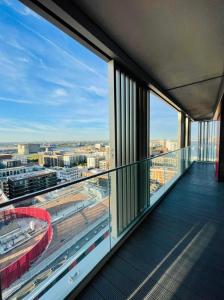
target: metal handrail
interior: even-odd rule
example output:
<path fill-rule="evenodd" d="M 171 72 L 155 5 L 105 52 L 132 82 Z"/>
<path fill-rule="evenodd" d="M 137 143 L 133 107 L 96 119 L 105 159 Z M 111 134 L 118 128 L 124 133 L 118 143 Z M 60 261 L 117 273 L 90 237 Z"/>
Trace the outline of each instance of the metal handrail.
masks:
<path fill-rule="evenodd" d="M 192 146 L 186 146 L 188 147 L 181 148 L 168 152 L 163 153 L 152 157 L 146 158 L 142 160 L 138 161 L 128 164 L 120 166 L 115 168 L 94 174 L 90 176 L 71 181 L 57 185 L 48 188 L 35 192 L 31 193 L 18 197 L 12 199 L 6 202 L 0 203 L 0 208 L 14 204 L 28 199 L 37 196 L 53 191 L 66 187 L 83 182 L 83 181 L 90 180 L 99 176 L 105 175 L 122 169 L 136 165 L 138 165 L 147 161 L 150 161 L 156 158 L 161 157 L 167 155 L 171 153 L 177 152 L 181 150 L 190 148 Z"/>

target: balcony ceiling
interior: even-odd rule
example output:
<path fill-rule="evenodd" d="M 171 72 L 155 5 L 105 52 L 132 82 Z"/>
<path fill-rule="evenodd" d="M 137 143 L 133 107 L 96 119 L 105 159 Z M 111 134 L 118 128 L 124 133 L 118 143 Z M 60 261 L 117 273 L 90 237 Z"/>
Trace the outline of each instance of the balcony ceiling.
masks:
<path fill-rule="evenodd" d="M 105 0 L 92 0 L 52 1 L 48 0 L 44 1 L 39 0 L 42 4 L 53 3 L 70 14 L 78 9 L 87 17 L 89 23 L 93 24 L 120 49 L 159 85 L 165 93 L 173 97 L 174 101 L 188 113 L 195 120 L 212 118 L 215 108 L 223 93 L 224 55 L 224 0 L 157 0 L 153 1 L 141 0 Z"/>
<path fill-rule="evenodd" d="M 133 1 L 127 0 L 115 0 L 111 1 L 93 0 L 72 0 L 78 6 L 137 63 L 143 69 L 153 77 L 165 90 L 169 90 L 170 95 L 175 97 L 184 109 L 195 119 L 208 119 L 212 117 L 218 100 L 219 90 L 220 92 L 224 71 L 224 0 L 187 0 L 158 0 L 154 1 L 140 0 Z"/>

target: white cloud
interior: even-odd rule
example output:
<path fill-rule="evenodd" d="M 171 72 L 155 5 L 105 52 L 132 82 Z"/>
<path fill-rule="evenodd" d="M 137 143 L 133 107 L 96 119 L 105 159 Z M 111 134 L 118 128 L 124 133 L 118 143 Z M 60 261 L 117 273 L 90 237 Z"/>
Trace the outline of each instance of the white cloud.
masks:
<path fill-rule="evenodd" d="M 20 3 L 14 3 L 14 1 L 8 0 L 3 0 L 4 3 L 12 8 L 17 12 L 22 15 L 26 16 L 30 16 L 30 15 L 35 17 L 39 19 L 41 19 L 41 17 L 36 13 L 32 10 L 30 9 L 26 6 Z"/>
<path fill-rule="evenodd" d="M 19 44 L 21 43 L 17 43 L 19 42 L 15 39 L 9 38 L 11 39 L 7 39 L 5 42 L 9 45 L 17 49 L 18 50 L 24 51 L 26 49 Z"/>
<path fill-rule="evenodd" d="M 55 97 L 64 97 L 68 96 L 68 94 L 66 90 L 62 88 L 58 88 L 54 90 L 53 95 Z"/>
<path fill-rule="evenodd" d="M 23 99 L 16 99 L 4 97 L 0 96 L 0 101 L 9 102 L 11 102 L 21 104 L 34 104 L 32 101 Z"/>
<path fill-rule="evenodd" d="M 93 85 L 89 87 L 88 86 L 87 90 L 94 93 L 95 94 L 102 97 L 102 96 L 106 96 L 107 94 L 107 89 L 99 87 Z"/>
<path fill-rule="evenodd" d="M 62 53 L 75 63 L 77 66 L 77 64 L 81 66 L 82 68 L 87 70 L 99 76 L 104 78 L 104 76 L 96 70 L 88 65 L 82 61 L 76 58 L 67 51 L 61 47 L 60 47 L 52 41 L 40 33 L 34 30 L 28 26 L 16 19 L 14 20 L 19 23 L 21 25 L 26 29 L 48 43 L 60 52 Z M 11 17 L 10 14 L 9 16 Z"/>

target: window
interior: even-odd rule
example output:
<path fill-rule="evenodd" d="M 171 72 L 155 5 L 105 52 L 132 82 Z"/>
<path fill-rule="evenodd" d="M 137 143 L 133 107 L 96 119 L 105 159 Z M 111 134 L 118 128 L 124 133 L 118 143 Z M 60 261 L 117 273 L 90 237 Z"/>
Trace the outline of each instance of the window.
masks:
<path fill-rule="evenodd" d="M 152 92 L 150 94 L 150 155 L 152 156 L 166 152 L 175 151 L 178 147 L 178 113 L 174 108 L 170 106 L 158 96 Z"/>
<path fill-rule="evenodd" d="M 66 176 L 66 172 L 75 170 L 78 178 L 95 174 L 100 171 L 99 167 L 101 160 L 106 161 L 105 168 L 109 166 L 108 93 L 107 63 L 60 30 L 19 2 L 20 1 L 0 1 L 0 106 L 0 152 L 1 156 L 0 169 L 6 169 L 7 177 L 0 184 L 0 197 L 5 201 L 5 207 L 0 212 L 0 274 L 3 299 L 10 298 L 36 297 L 38 292 L 50 299 L 53 285 L 46 289 L 46 284 L 58 278 L 59 273 L 66 270 L 65 282 L 62 289 L 57 287 L 56 292 L 64 298 L 96 264 L 109 250 L 108 176 L 98 177 L 93 181 L 89 180 L 58 189 L 57 185 L 71 180 L 75 180 L 73 176 Z M 20 201 L 12 206 L 8 204 L 8 200 L 50 187 L 54 188 L 52 192 L 30 197 L 24 201 Z M 95 157 L 95 164 L 90 168 L 87 164 L 87 157 Z M 78 279 L 74 276 L 81 268 L 81 275 Z M 16 168 L 22 166 L 21 174 Z M 91 251 L 98 245 L 97 252 Z M 74 265 L 79 262 L 78 270 Z M 60 174 L 64 174 L 62 180 Z"/>

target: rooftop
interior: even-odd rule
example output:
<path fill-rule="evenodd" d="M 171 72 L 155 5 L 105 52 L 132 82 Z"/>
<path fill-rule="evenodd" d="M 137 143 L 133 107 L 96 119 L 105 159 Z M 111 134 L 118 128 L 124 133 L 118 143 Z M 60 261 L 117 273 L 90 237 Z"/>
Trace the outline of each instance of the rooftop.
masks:
<path fill-rule="evenodd" d="M 29 178 L 41 176 L 47 175 L 52 173 L 56 174 L 56 171 L 48 169 L 47 170 L 43 170 L 37 171 L 26 173 L 15 175 L 9 176 L 10 181 L 16 181 Z"/>

